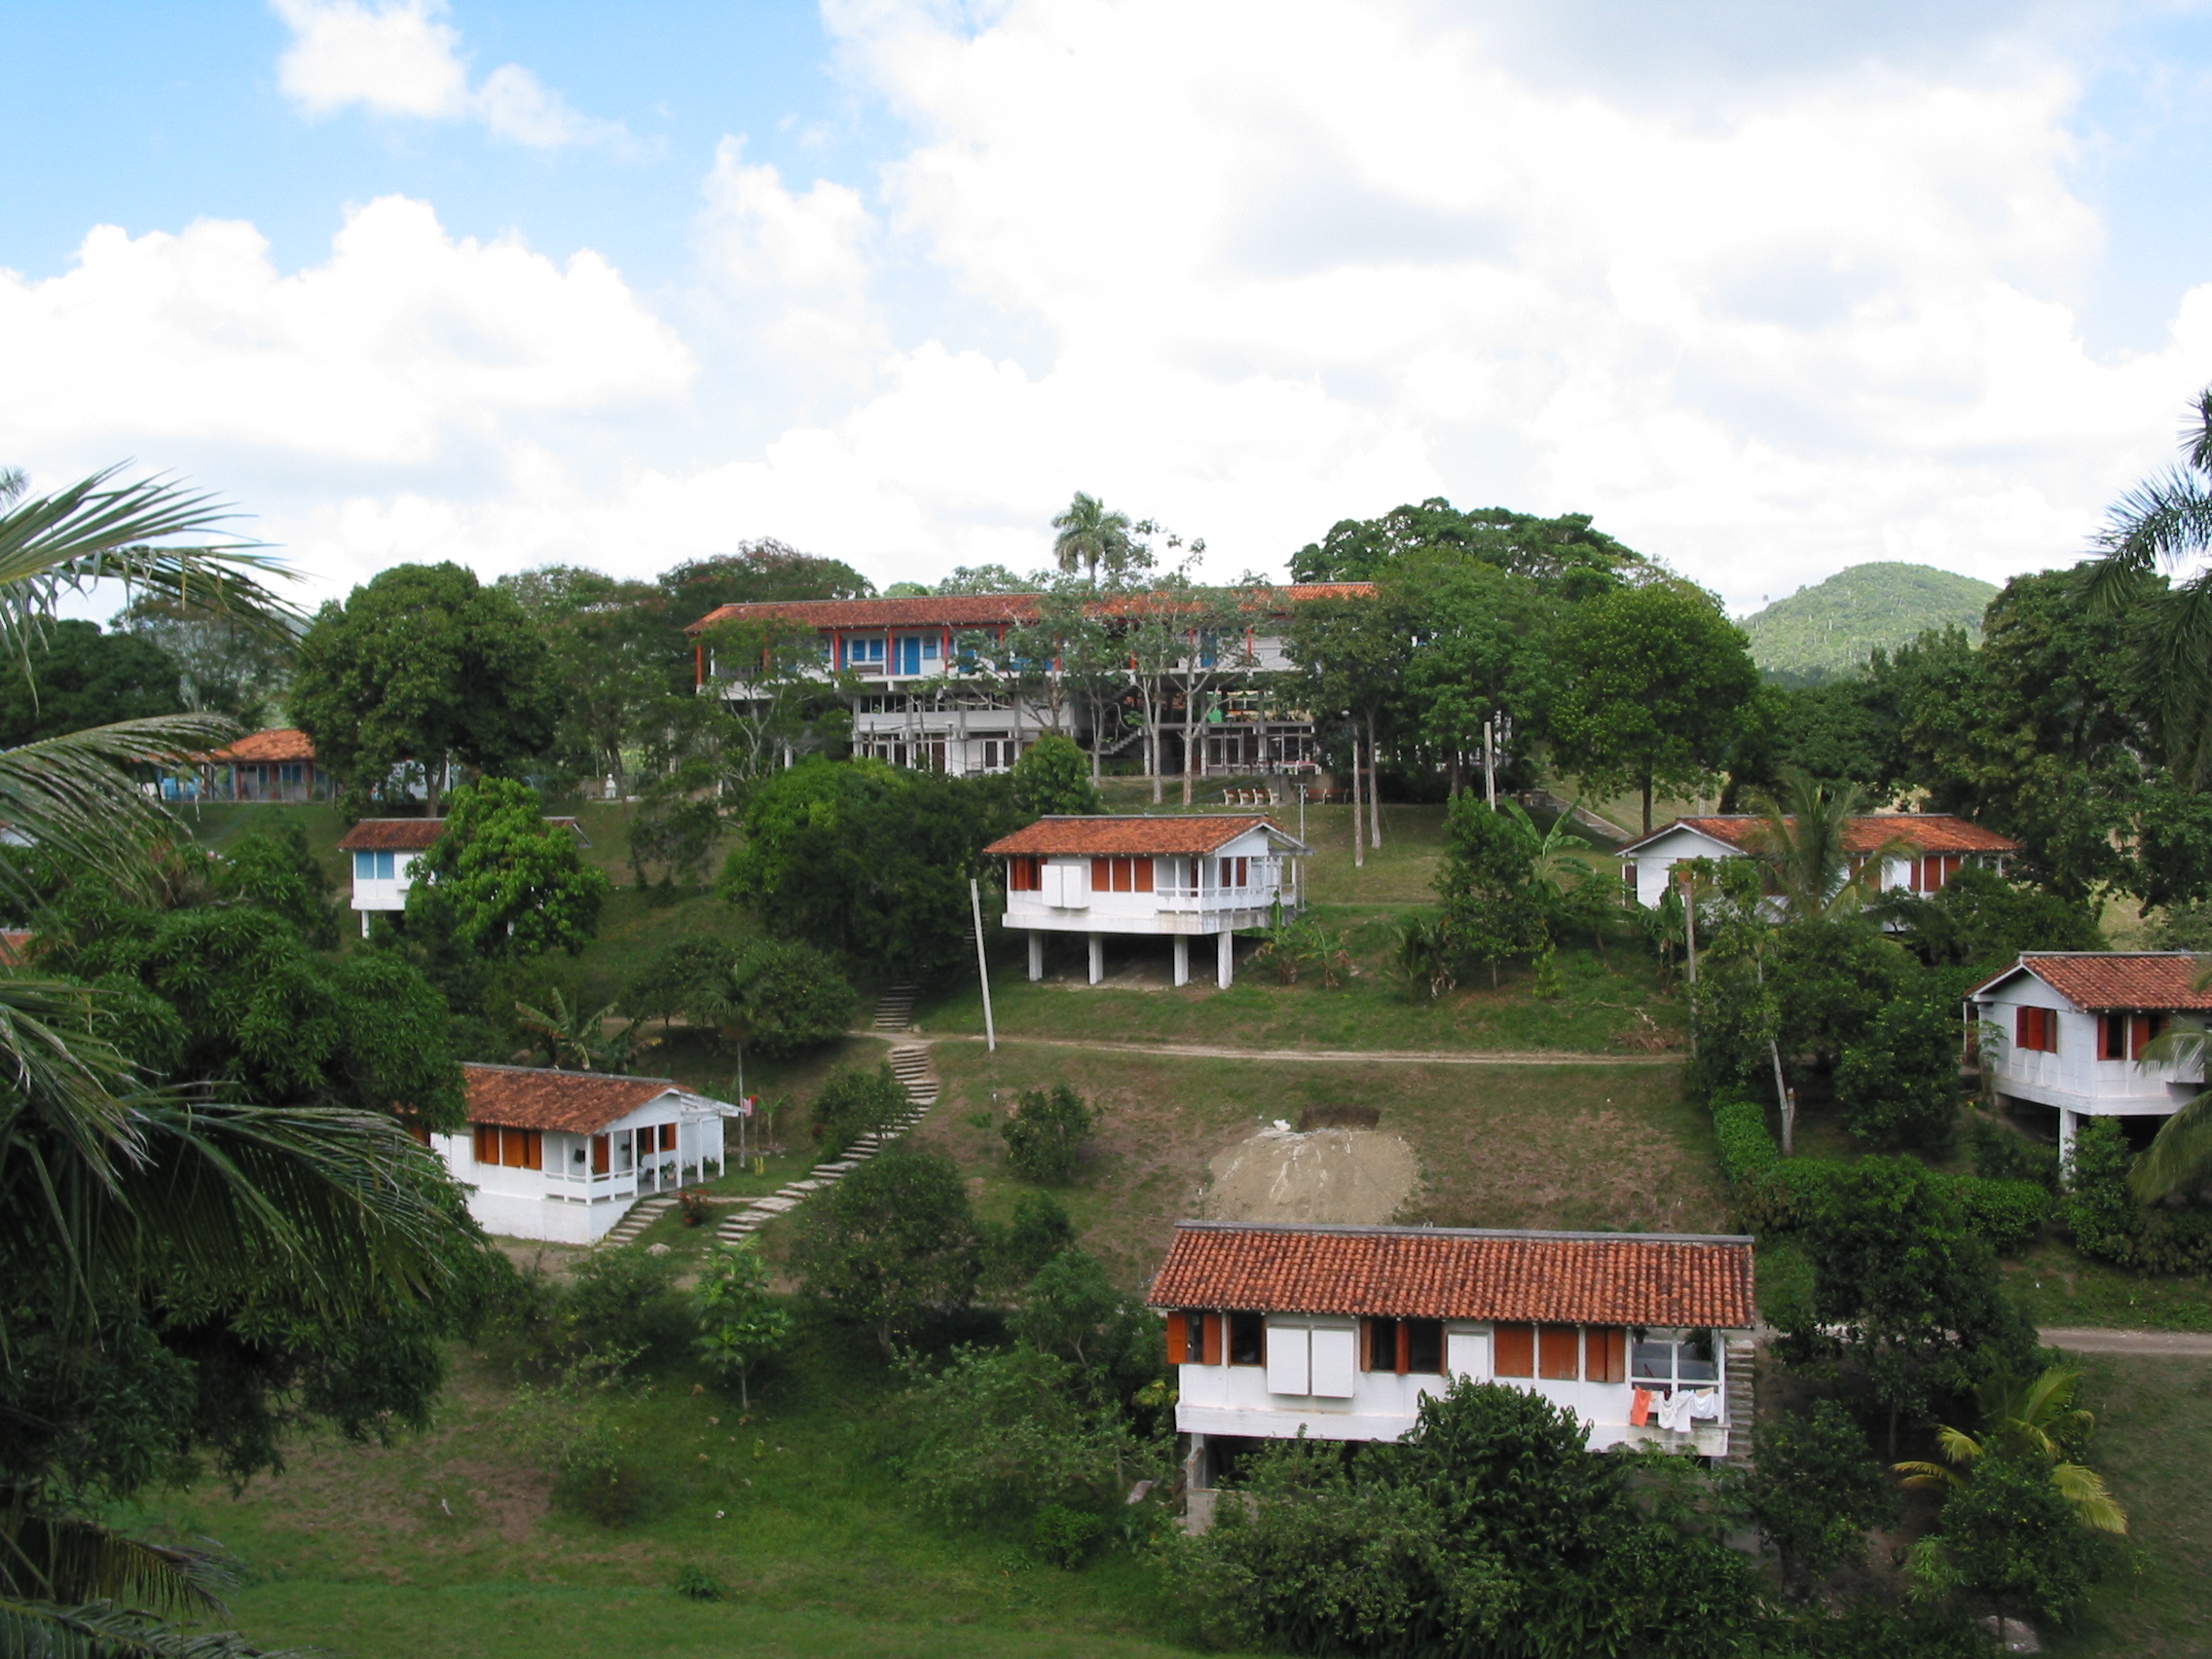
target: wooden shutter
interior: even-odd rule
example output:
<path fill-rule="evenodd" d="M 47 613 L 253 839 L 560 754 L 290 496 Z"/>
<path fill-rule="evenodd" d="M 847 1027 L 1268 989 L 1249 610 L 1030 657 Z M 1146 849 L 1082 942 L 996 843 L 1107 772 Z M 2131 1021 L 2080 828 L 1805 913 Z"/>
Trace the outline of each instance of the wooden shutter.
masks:
<path fill-rule="evenodd" d="M 1181 1312 L 1169 1312 L 1166 1317 L 1166 1338 L 1167 1363 L 1174 1365 L 1189 1364 L 1188 1316 Z"/>
<path fill-rule="evenodd" d="M 1155 861 L 1148 858 L 1134 861 L 1134 890 L 1141 893 L 1151 893 L 1155 891 Z"/>
<path fill-rule="evenodd" d="M 1533 1326 L 1527 1324 L 1499 1324 L 1494 1327 L 1493 1369 L 1496 1376 L 1508 1378 L 1532 1378 L 1535 1374 L 1535 1332 Z"/>
<path fill-rule="evenodd" d="M 1112 860 L 1105 858 L 1093 858 L 1091 862 L 1091 874 L 1090 885 L 1094 892 L 1111 892 L 1111 871 Z"/>
<path fill-rule="evenodd" d="M 1200 1362 L 1206 1365 L 1220 1365 L 1223 1361 L 1224 1340 L 1224 1322 L 1221 1313 L 1209 1312 L 1201 1315 L 1201 1346 Z"/>
<path fill-rule="evenodd" d="M 2125 1040 L 2126 1016 L 2107 1014 L 2099 1017 L 2099 1042 L 2098 1058 L 2106 1060 L 2127 1058 Z"/>
<path fill-rule="evenodd" d="M 665 1152 L 677 1151 L 678 1142 L 678 1125 L 672 1123 L 659 1125 L 659 1150 Z"/>
<path fill-rule="evenodd" d="M 1565 1325 L 1544 1325 L 1537 1328 L 1538 1362 L 1537 1375 L 1545 1380 L 1577 1380 L 1579 1376 L 1579 1331 L 1577 1327 Z"/>
<path fill-rule="evenodd" d="M 592 1153 L 591 1169 L 594 1174 L 603 1175 L 608 1173 L 610 1166 L 610 1136 L 606 1134 L 592 1136 Z"/>
<path fill-rule="evenodd" d="M 2133 1059 L 2140 1058 L 2143 1049 L 2153 1041 L 2156 1033 L 2153 1016 L 2147 1014 L 2129 1015 L 2128 1021 L 2128 1058 Z"/>
<path fill-rule="evenodd" d="M 1625 1329 L 1617 1327 L 1593 1327 L 1588 1332 L 1588 1380 L 1595 1382 L 1618 1383 L 1626 1381 L 1626 1356 L 1627 1335 Z"/>
<path fill-rule="evenodd" d="M 481 1164 L 496 1164 L 498 1161 L 498 1130 L 488 1125 L 473 1125 L 473 1154 L 475 1161 Z"/>
<path fill-rule="evenodd" d="M 535 1130 L 525 1131 L 525 1146 L 523 1167 L 540 1171 L 543 1167 L 542 1151 L 542 1132 Z"/>

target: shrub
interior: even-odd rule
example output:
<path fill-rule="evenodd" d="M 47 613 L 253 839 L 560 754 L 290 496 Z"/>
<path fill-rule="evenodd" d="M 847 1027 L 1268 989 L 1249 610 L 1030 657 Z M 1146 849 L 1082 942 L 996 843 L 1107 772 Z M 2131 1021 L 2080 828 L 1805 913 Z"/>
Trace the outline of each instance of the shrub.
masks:
<path fill-rule="evenodd" d="M 1100 1515 L 1052 1502 L 1040 1507 L 1033 1521 L 1033 1542 L 1037 1553 L 1047 1561 L 1066 1571 L 1081 1567 L 1084 1559 L 1104 1530 L 1105 1524 Z"/>
<path fill-rule="evenodd" d="M 1061 1084 L 1049 1090 L 1024 1090 L 1014 1116 L 1000 1125 L 1001 1136 L 1007 1141 L 1009 1165 L 1016 1175 L 1043 1185 L 1062 1185 L 1072 1180 L 1093 1124 L 1093 1113 L 1069 1086 Z"/>
<path fill-rule="evenodd" d="M 823 1158 L 834 1158 L 862 1135 L 888 1127 L 909 1103 L 909 1098 L 887 1061 L 875 1071 L 842 1068 L 832 1073 L 811 1107 L 811 1122 Z"/>
<path fill-rule="evenodd" d="M 767 1057 L 785 1057 L 837 1039 L 850 1027 L 858 997 L 830 955 L 802 941 L 762 940 L 748 949 L 739 967 L 748 972 L 745 1004 L 751 1026 L 749 1047 Z"/>
<path fill-rule="evenodd" d="M 977 1230 L 960 1168 L 942 1155 L 893 1149 L 812 1199 L 801 1213 L 789 1264 L 807 1293 L 834 1315 L 871 1327 L 887 1359 L 929 1312 L 964 1306 L 973 1295 L 977 1275 Z"/>
<path fill-rule="evenodd" d="M 1075 1243 L 1076 1233 L 1071 1219 L 1059 1201 L 1047 1192 L 1022 1192 L 1016 1197 L 1010 1220 L 1004 1226 L 986 1225 L 983 1231 L 986 1284 L 993 1294 L 1009 1297 L 1018 1294 L 1044 1267 Z"/>
<path fill-rule="evenodd" d="M 1780 1556 L 1786 1586 L 1801 1594 L 1813 1577 L 1836 1566 L 1863 1558 L 1868 1530 L 1891 1520 L 1899 1505 L 1893 1480 L 1874 1460 L 1865 1436 L 1839 1403 L 1822 1399 L 1807 1413 L 1788 1416 L 1759 1427 L 1756 1462 L 1746 1484 L 1747 1507 L 1755 1525 Z"/>
<path fill-rule="evenodd" d="M 2212 1272 L 2212 1214 L 2203 1210 L 2142 1206 L 2134 1198 L 2125 1178 L 2133 1159 L 2118 1122 L 2098 1117 L 2084 1124 L 2077 1136 L 2068 1194 L 2060 1205 L 2060 1214 L 2077 1249 L 2083 1254 L 2138 1272 L 2164 1273 Z"/>
<path fill-rule="evenodd" d="M 1090 760 L 1077 744 L 1062 734 L 1048 731 L 1025 751 L 1011 769 L 1010 780 L 1013 801 L 1021 811 L 1032 816 L 1095 814 L 1103 810 L 1103 802 L 1089 776 Z"/>
<path fill-rule="evenodd" d="M 696 1565 L 686 1565 L 679 1570 L 673 1585 L 676 1594 L 685 1599 L 697 1602 L 709 1602 L 719 1601 L 725 1593 L 719 1579 L 706 1569 Z"/>
<path fill-rule="evenodd" d="M 1959 1036 L 1956 1021 L 1944 1008 L 1924 997 L 1905 995 L 1890 1000 L 1874 1018 L 1863 1040 L 1845 1049 L 1835 1070 L 1835 1091 L 1853 1135 L 1885 1149 L 1912 1146 L 1935 1150 L 1946 1147 L 1952 1136 L 1960 1101 L 1958 1067 Z"/>
<path fill-rule="evenodd" d="M 2060 1188 L 2060 1168 L 2057 1148 L 2034 1141 L 2010 1126 L 1984 1115 L 1974 1114 L 1966 1121 L 1964 1137 L 1975 1175 L 1992 1180 L 2033 1180 L 2054 1194 Z"/>
<path fill-rule="evenodd" d="M 1731 1188 L 1740 1191 L 1762 1183 L 1781 1162 L 1779 1148 L 1767 1125 L 1765 1105 L 1739 1088 L 1725 1087 L 1714 1092 L 1711 1104 L 1722 1169 Z"/>
<path fill-rule="evenodd" d="M 1953 1178 L 1953 1195 L 1970 1228 L 2001 1254 L 2011 1255 L 2033 1243 L 2056 1208 L 2052 1194 L 2037 1181 L 1962 1176 Z"/>

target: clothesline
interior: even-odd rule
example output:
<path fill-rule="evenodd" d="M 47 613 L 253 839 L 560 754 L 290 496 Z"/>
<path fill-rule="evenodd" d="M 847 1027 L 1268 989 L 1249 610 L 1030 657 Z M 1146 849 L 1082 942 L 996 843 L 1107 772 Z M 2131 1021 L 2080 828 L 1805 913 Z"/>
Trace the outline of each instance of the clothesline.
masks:
<path fill-rule="evenodd" d="M 1639 1387 L 1633 1392 L 1630 1416 L 1630 1424 L 1638 1426 L 1652 1424 L 1674 1432 L 1688 1432 L 1696 1419 L 1717 1420 L 1720 1414 L 1720 1402 L 1717 1390 L 1677 1390 L 1669 1394 Z"/>

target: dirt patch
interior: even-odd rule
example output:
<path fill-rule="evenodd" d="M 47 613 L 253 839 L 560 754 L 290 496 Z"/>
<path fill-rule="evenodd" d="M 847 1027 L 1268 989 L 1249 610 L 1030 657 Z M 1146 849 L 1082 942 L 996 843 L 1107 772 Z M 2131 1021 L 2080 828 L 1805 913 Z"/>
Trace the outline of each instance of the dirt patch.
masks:
<path fill-rule="evenodd" d="M 1211 1160 L 1214 1180 L 1205 1202 L 1208 1219 L 1320 1224 L 1382 1224 L 1391 1221 L 1415 1191 L 1419 1167 L 1411 1148 L 1396 1135 L 1370 1128 L 1325 1127 L 1300 1132 L 1281 1121 Z"/>

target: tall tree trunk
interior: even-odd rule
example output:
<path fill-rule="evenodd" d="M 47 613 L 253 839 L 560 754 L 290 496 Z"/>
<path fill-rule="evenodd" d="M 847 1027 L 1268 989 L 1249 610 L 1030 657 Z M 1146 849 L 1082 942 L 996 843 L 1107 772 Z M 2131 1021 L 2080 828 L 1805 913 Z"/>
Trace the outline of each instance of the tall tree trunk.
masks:
<path fill-rule="evenodd" d="M 1366 844 L 1362 817 L 1362 790 L 1360 772 L 1360 744 L 1356 725 L 1352 734 L 1351 760 L 1352 847 L 1355 868 L 1364 868 Z"/>
<path fill-rule="evenodd" d="M 1196 752 L 1196 743 L 1201 740 L 1195 737 L 1196 695 L 1187 692 L 1185 699 L 1185 717 L 1183 727 L 1182 804 L 1186 809 L 1194 805 Z"/>
<path fill-rule="evenodd" d="M 1451 752 L 1448 795 L 1455 799 L 1463 788 L 1464 768 L 1464 752 L 1455 745 Z"/>
<path fill-rule="evenodd" d="M 1653 783 L 1647 774 L 1641 788 L 1641 810 L 1642 831 L 1647 837 L 1652 830 L 1653 811 Z"/>
<path fill-rule="evenodd" d="M 1379 753 L 1376 732 L 1376 717 L 1372 708 L 1367 715 L 1368 735 L 1369 824 L 1372 846 L 1379 850 L 1382 844 L 1379 793 Z"/>

